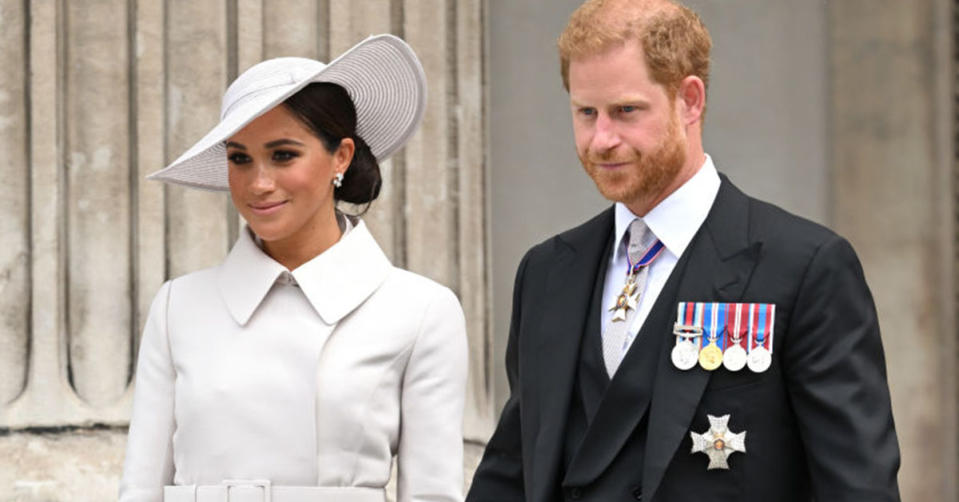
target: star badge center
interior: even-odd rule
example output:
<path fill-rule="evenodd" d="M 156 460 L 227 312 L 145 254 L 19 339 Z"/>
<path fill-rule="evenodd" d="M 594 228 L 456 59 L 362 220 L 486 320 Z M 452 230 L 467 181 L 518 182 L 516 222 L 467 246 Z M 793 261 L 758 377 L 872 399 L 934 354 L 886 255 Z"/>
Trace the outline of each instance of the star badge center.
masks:
<path fill-rule="evenodd" d="M 608 310 L 614 313 L 611 321 L 625 321 L 628 311 L 636 309 L 638 302 L 639 292 L 637 288 L 632 275 L 630 275 L 621 293 L 616 299 L 614 305 Z"/>
<path fill-rule="evenodd" d="M 746 431 L 734 433 L 728 429 L 729 415 L 718 417 L 707 415 L 711 428 L 703 433 L 690 432 L 692 439 L 692 453 L 705 453 L 709 458 L 709 463 L 706 470 L 721 469 L 729 469 L 728 456 L 735 452 L 745 453 L 745 441 Z"/>

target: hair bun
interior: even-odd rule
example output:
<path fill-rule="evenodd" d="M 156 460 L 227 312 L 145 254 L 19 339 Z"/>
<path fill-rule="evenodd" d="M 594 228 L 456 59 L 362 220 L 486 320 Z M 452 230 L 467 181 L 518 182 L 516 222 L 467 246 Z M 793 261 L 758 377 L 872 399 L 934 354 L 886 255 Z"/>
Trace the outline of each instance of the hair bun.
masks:
<path fill-rule="evenodd" d="M 354 135 L 353 139 L 355 146 L 353 158 L 349 167 L 345 173 L 342 186 L 334 190 L 335 199 L 354 204 L 368 204 L 377 198 L 382 184 L 382 180 L 379 165 L 368 144 L 358 135 Z"/>

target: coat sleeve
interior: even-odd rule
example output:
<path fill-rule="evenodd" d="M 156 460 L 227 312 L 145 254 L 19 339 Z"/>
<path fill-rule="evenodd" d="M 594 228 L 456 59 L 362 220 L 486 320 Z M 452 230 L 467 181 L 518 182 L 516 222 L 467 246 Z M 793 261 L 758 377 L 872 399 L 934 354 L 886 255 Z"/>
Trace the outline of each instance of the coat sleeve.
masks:
<path fill-rule="evenodd" d="M 443 287 L 426 308 L 417 338 L 412 349 L 402 381 L 400 437 L 397 458 L 397 502 L 461 502 L 463 497 L 463 437 L 462 430 L 468 360 L 465 321 L 459 301 L 449 289 Z"/>
<path fill-rule="evenodd" d="M 168 281 L 159 291 L 152 303 L 141 340 L 136 373 L 133 406 L 122 477 L 119 490 L 119 502 L 161 502 L 163 498 L 163 486 L 172 484 L 174 472 L 172 438 L 174 427 L 174 397 L 175 371 L 172 363 L 167 332 L 167 309 L 172 285 Z"/>
<path fill-rule="evenodd" d="M 809 265 L 798 293 L 788 338 L 784 340 L 783 361 L 787 386 L 807 455 L 809 472 L 815 499 L 834 502 L 873 501 L 899 501 L 897 474 L 900 461 L 876 310 L 860 264 L 851 246 L 843 239 L 835 236 L 819 248 Z"/>
<path fill-rule="evenodd" d="M 519 365 L 518 340 L 521 322 L 521 304 L 523 281 L 529 254 L 522 261 L 518 269 L 513 292 L 513 303 L 505 364 L 510 392 L 510 396 L 503 409 L 497 427 L 487 445 L 483 458 L 475 473 L 466 502 L 525 502 L 522 449 L 520 388 L 519 390 Z"/>

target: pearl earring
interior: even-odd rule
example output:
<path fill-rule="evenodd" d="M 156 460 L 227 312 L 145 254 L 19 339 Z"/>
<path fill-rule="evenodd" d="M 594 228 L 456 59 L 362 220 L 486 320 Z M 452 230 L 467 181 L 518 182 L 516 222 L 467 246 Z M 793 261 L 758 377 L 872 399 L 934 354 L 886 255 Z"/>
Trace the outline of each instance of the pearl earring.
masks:
<path fill-rule="evenodd" d="M 342 185 L 344 176 L 342 172 L 337 172 L 332 181 L 332 183 L 336 188 L 340 188 Z"/>

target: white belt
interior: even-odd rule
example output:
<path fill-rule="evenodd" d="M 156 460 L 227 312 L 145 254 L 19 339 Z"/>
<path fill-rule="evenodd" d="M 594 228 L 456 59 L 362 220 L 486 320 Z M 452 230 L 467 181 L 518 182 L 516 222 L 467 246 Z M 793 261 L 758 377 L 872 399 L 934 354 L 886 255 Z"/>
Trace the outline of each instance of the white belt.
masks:
<path fill-rule="evenodd" d="M 164 502 L 386 502 L 384 489 L 357 487 L 329 487 L 272 485 L 268 480 L 225 480 L 219 485 L 189 485 L 164 487 Z"/>

